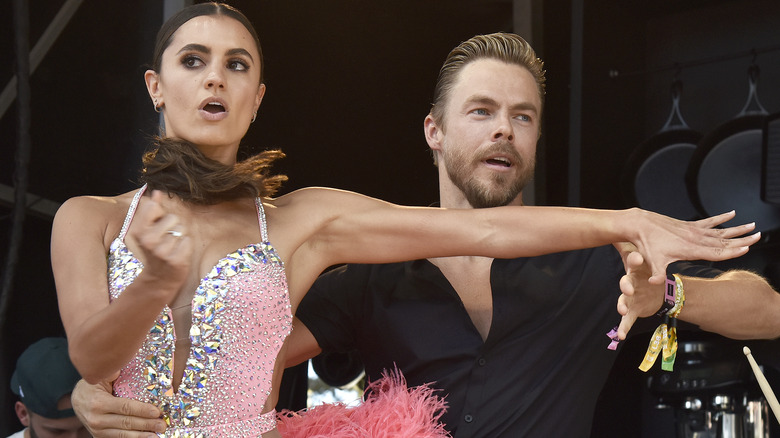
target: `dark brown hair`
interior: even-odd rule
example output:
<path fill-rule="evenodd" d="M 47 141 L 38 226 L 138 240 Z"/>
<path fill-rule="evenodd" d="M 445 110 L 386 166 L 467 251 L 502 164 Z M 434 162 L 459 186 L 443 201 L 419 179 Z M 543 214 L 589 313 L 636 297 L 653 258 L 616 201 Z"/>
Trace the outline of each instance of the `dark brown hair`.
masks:
<path fill-rule="evenodd" d="M 181 139 L 157 137 L 153 149 L 144 154 L 142 181 L 148 184 L 149 189 L 161 190 L 178 197 L 185 201 L 197 204 L 210 204 L 247 197 L 271 197 L 287 178 L 283 175 L 270 175 L 271 163 L 285 155 L 279 150 L 265 151 L 233 165 L 227 165 L 207 157 L 191 143 Z"/>
<path fill-rule="evenodd" d="M 234 19 L 243 25 L 253 38 L 255 42 L 259 54 L 260 76 L 260 82 L 263 83 L 263 75 L 264 69 L 262 48 L 256 31 L 250 21 L 243 13 L 231 6 L 223 3 L 209 2 L 192 5 L 182 9 L 168 19 L 161 27 L 157 33 L 154 52 L 151 67 L 155 72 L 160 73 L 161 63 L 163 53 L 170 44 L 176 31 L 185 23 L 194 18 L 201 16 L 225 16 Z"/>
<path fill-rule="evenodd" d="M 156 137 L 149 151 L 144 154 L 143 161 L 142 182 L 146 183 L 150 189 L 162 190 L 183 200 L 197 204 L 213 204 L 223 201 L 247 197 L 271 197 L 287 178 L 283 175 L 270 175 L 270 167 L 274 161 L 285 156 L 280 150 L 266 151 L 232 165 L 226 165 L 205 156 L 190 142 L 176 138 Z M 176 31 L 185 23 L 198 16 L 222 15 L 235 19 L 247 29 L 255 40 L 260 57 L 260 80 L 262 84 L 263 70 L 262 52 L 256 31 L 243 13 L 228 5 L 220 3 L 201 3 L 183 9 L 166 21 L 158 32 L 152 65 L 152 69 L 159 74 L 161 66 L 163 52 L 170 44 Z"/>

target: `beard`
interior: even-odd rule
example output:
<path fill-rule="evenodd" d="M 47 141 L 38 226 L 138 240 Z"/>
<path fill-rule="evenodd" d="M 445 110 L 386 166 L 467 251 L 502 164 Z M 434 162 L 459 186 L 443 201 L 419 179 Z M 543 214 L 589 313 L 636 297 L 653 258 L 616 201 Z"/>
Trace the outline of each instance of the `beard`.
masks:
<path fill-rule="evenodd" d="M 498 142 L 481 152 L 479 156 L 472 158 L 467 157 L 458 147 L 445 147 L 443 157 L 444 165 L 451 181 L 464 195 L 466 199 L 473 208 L 487 208 L 507 205 L 514 200 L 533 177 L 534 173 L 535 162 L 530 162 L 522 157 L 512 145 L 507 142 Z M 482 163 L 486 157 L 501 154 L 507 156 L 518 169 L 513 175 L 498 173 L 491 174 L 486 180 L 474 176 L 474 169 Z"/>

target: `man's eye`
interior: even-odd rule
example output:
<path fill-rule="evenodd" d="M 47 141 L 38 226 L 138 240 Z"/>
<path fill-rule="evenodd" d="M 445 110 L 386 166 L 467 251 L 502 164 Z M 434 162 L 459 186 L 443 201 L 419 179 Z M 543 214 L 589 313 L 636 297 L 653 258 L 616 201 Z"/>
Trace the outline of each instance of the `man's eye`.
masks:
<path fill-rule="evenodd" d="M 477 115 L 484 115 L 482 116 L 488 115 L 488 111 L 486 109 L 480 108 L 478 109 L 473 110 L 473 113 Z"/>

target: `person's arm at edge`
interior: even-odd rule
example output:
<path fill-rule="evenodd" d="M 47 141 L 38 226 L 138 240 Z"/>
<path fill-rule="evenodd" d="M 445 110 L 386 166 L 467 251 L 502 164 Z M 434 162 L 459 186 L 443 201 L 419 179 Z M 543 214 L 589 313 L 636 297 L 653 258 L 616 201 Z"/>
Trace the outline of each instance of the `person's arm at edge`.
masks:
<path fill-rule="evenodd" d="M 153 432 L 163 433 L 166 427 L 165 421 L 160 418 L 161 412 L 153 405 L 127 398 L 114 397 L 111 393 L 111 382 L 103 382 L 92 385 L 81 379 L 75 387 L 71 396 L 73 408 L 78 418 L 95 438 L 155 438 L 158 436 Z"/>
<path fill-rule="evenodd" d="M 309 329 L 295 316 L 293 323 L 293 329 L 290 335 L 286 341 L 287 345 L 287 350 L 285 366 L 287 368 L 297 365 L 320 354 L 322 351 L 316 339 Z"/>
<path fill-rule="evenodd" d="M 729 270 L 714 278 L 700 278 L 680 275 L 685 293 L 685 303 L 679 315 L 679 319 L 699 326 L 703 330 L 714 332 L 733 339 L 772 339 L 780 337 L 780 296 L 763 277 L 746 270 Z"/>
<path fill-rule="evenodd" d="M 780 337 L 780 296 L 763 277 L 757 274 L 744 270 L 729 270 L 711 278 L 680 275 L 685 294 L 685 303 L 679 315 L 680 320 L 696 325 L 703 330 L 714 332 L 733 339 L 772 339 Z M 648 269 L 640 253 L 633 252 L 624 254 L 624 262 L 627 272 L 620 282 L 622 294 L 618 301 L 618 312 L 623 316 L 619 330 L 620 339 L 624 339 L 637 318 L 652 316 L 661 306 L 665 286 L 649 284 L 646 280 Z"/>

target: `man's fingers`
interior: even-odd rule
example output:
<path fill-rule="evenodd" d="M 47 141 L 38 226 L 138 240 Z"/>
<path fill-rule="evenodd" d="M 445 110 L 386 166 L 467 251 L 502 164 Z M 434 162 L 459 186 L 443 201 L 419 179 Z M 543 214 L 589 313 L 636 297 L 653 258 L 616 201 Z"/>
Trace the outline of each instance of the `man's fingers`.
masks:
<path fill-rule="evenodd" d="M 92 421 L 90 430 L 95 438 L 156 438 L 158 433 L 163 433 L 166 427 L 164 420 L 157 418 L 152 419 L 118 414 L 110 414 L 106 413 L 98 416 L 94 416 Z"/>
<path fill-rule="evenodd" d="M 648 261 L 648 265 L 649 271 L 651 275 L 648 280 L 648 283 L 653 284 L 663 284 L 666 279 L 666 269 L 670 261 L 667 261 L 661 265 L 658 265 L 652 261 Z"/>
<path fill-rule="evenodd" d="M 160 417 L 161 411 L 153 405 L 130 399 L 114 397 L 110 391 L 112 386 L 108 382 L 92 385 L 80 380 L 72 394 L 72 400 L 76 413 L 94 437 L 99 438 L 133 438 L 156 437 L 155 432 L 162 433 L 165 429 L 165 423 Z"/>
<path fill-rule="evenodd" d="M 629 304 L 626 302 L 628 299 L 627 295 L 623 294 L 618 299 L 617 306 L 617 310 L 620 315 L 625 316 L 628 312 L 629 308 Z"/>
<path fill-rule="evenodd" d="M 625 340 L 628 333 L 637 319 L 636 315 L 632 313 L 623 316 L 619 325 L 618 330 L 618 338 L 621 340 Z"/>
<path fill-rule="evenodd" d="M 141 431 L 163 433 L 165 430 L 165 424 L 164 420 L 158 418 L 156 419 L 151 419 L 128 416 L 121 416 L 121 418 L 114 420 L 114 424 L 121 424 L 121 429 L 128 431 L 141 432 Z M 146 436 L 149 434 L 141 434 L 140 436 Z"/>
<path fill-rule="evenodd" d="M 635 290 L 633 283 L 628 275 L 624 275 L 620 278 L 619 285 L 622 294 L 621 297 L 626 296 L 631 296 L 634 294 Z M 620 305 L 620 299 L 619 302 Z"/>
<path fill-rule="evenodd" d="M 127 398 L 112 397 L 112 401 L 120 403 L 120 406 L 116 409 L 107 410 L 106 412 L 116 413 L 124 416 L 137 417 L 148 419 L 158 419 L 161 414 L 160 410 L 153 405 L 135 400 Z"/>
<path fill-rule="evenodd" d="M 644 258 L 638 251 L 634 251 L 628 254 L 626 261 L 628 266 L 630 270 L 628 273 L 641 267 L 644 262 Z"/>
<path fill-rule="evenodd" d="M 149 432 L 143 432 L 123 430 L 115 429 L 107 430 L 100 431 L 96 434 L 93 434 L 94 438 L 158 438 L 157 434 Z"/>

